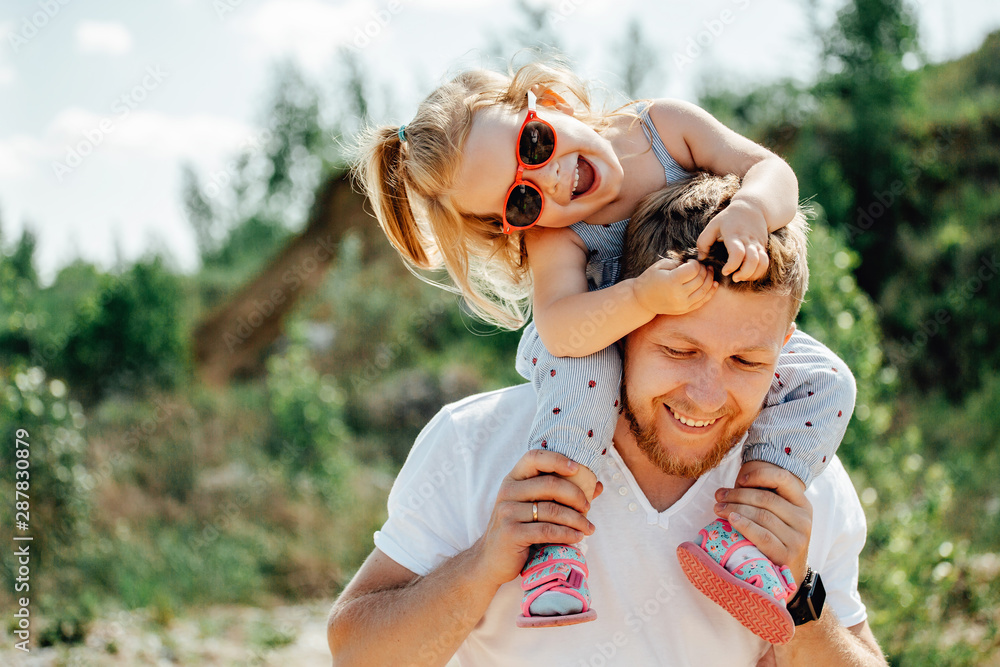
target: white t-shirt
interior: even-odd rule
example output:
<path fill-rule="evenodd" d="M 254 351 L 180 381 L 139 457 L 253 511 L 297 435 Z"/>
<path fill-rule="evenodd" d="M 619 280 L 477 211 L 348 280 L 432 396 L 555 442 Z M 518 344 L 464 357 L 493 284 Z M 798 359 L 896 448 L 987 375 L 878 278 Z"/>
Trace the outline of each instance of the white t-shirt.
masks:
<path fill-rule="evenodd" d="M 588 515 L 597 530 L 585 542 L 593 607 L 599 616 L 595 622 L 557 628 L 521 629 L 514 627 L 522 595 L 519 577 L 501 587 L 486 613 L 455 656 L 463 666 L 536 664 L 596 667 L 603 665 L 754 665 L 769 647 L 687 582 L 674 553 L 679 543 L 697 538 L 698 530 L 715 519 L 713 494 L 719 487 L 732 487 L 741 462 L 737 446 L 718 467 L 700 477 L 682 498 L 662 513 L 653 509 L 615 449 L 609 449 L 606 466 L 599 476 L 605 488 Z M 374 537 L 377 548 L 401 565 L 421 577 L 470 546 L 484 534 L 501 482 L 522 455 L 535 407 L 535 394 L 528 384 L 470 397 L 442 409 L 420 434 L 389 494 L 389 519 Z M 808 563 L 822 575 L 827 593 L 826 608 L 834 611 L 845 627 L 865 621 L 867 613 L 858 593 L 858 557 L 866 538 L 866 521 L 856 493 L 841 463 L 835 459 L 806 492 L 814 511 Z"/>

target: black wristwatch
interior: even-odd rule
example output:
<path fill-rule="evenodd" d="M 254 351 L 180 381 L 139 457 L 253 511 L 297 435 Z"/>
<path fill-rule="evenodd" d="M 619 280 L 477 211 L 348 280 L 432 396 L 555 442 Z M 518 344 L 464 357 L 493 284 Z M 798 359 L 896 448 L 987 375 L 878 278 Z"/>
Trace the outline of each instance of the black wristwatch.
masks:
<path fill-rule="evenodd" d="M 787 609 L 793 620 L 795 626 L 799 626 L 819 619 L 822 611 L 826 596 L 826 592 L 819 574 L 808 568 L 804 580 L 795 595 L 787 605 Z"/>

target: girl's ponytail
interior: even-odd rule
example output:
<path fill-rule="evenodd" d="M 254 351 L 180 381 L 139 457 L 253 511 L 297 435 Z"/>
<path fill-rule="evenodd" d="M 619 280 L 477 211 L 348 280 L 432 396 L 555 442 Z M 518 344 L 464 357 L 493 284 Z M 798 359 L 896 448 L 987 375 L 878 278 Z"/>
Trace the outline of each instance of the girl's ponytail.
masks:
<path fill-rule="evenodd" d="M 427 252 L 429 238 L 416 221 L 408 193 L 406 170 L 403 157 L 404 145 L 396 128 L 389 125 L 368 129 L 361 138 L 362 158 L 353 164 L 355 180 L 361 183 L 365 194 L 373 207 L 378 223 L 393 246 L 410 266 L 419 269 L 436 269 Z"/>

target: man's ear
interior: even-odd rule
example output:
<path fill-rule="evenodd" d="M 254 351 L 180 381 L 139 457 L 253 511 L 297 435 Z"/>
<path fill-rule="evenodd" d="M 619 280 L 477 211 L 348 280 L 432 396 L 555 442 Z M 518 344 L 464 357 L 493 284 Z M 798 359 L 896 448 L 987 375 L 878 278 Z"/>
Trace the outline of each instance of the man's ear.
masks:
<path fill-rule="evenodd" d="M 796 329 L 796 325 L 794 321 L 790 323 L 790 324 L 787 332 L 782 343 L 782 347 L 787 344 Z"/>
<path fill-rule="evenodd" d="M 554 109 L 570 116 L 574 115 L 575 110 L 564 98 L 554 91 L 539 84 L 532 87 L 532 91 L 536 96 L 538 105 L 541 106 Z"/>

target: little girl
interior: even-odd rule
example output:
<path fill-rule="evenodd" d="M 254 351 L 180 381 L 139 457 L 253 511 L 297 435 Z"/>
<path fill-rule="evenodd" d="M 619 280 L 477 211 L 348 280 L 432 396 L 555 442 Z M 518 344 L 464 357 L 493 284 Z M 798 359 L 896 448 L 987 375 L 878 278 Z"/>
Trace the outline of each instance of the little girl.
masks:
<path fill-rule="evenodd" d="M 446 268 L 454 287 L 474 312 L 491 322 L 514 329 L 522 326 L 533 303 L 535 320 L 525 330 L 518 350 L 517 370 L 537 388 L 538 406 L 528 445 L 563 453 L 582 465 L 571 479 L 591 498 L 618 419 L 621 360 L 615 342 L 660 314 L 682 314 L 702 305 L 718 287 L 708 269 L 693 260 L 680 266 L 660 261 L 636 279 L 619 281 L 622 241 L 629 216 L 642 198 L 698 170 L 739 176 L 743 184 L 730 203 L 707 227 L 697 243 L 702 256 L 718 240 L 724 241 L 730 258 L 722 272 L 737 281 L 759 278 L 767 270 L 767 233 L 788 224 L 798 210 L 796 177 L 781 158 L 728 129 L 694 105 L 668 100 L 634 103 L 611 113 L 595 114 L 582 81 L 561 66 L 533 62 L 509 76 L 483 70 L 466 71 L 430 94 L 407 126 L 371 128 L 361 141 L 361 158 L 354 168 L 382 228 L 411 271 Z M 811 355 L 781 355 L 772 389 L 743 449 L 744 466 L 775 464 L 795 474 L 807 487 L 839 446 L 854 404 L 854 382 L 842 361 L 818 343 L 797 332 L 790 343 L 810 347 Z M 522 571 L 524 595 L 519 627 L 561 625 L 592 620 L 585 559 L 579 548 L 567 545 L 535 545 Z M 783 567 L 780 586 L 759 590 L 774 611 L 774 623 L 760 624 L 758 605 L 723 604 L 734 617 L 766 639 L 782 641 L 758 628 L 791 623 L 783 603 L 796 586 Z M 718 600 L 714 587 L 736 584 L 741 572 L 733 558 L 732 571 L 690 578 L 701 591 Z M 678 414 L 674 417 L 685 426 L 709 428 L 713 425 Z M 726 576 L 734 582 L 705 582 L 706 578 Z"/>

